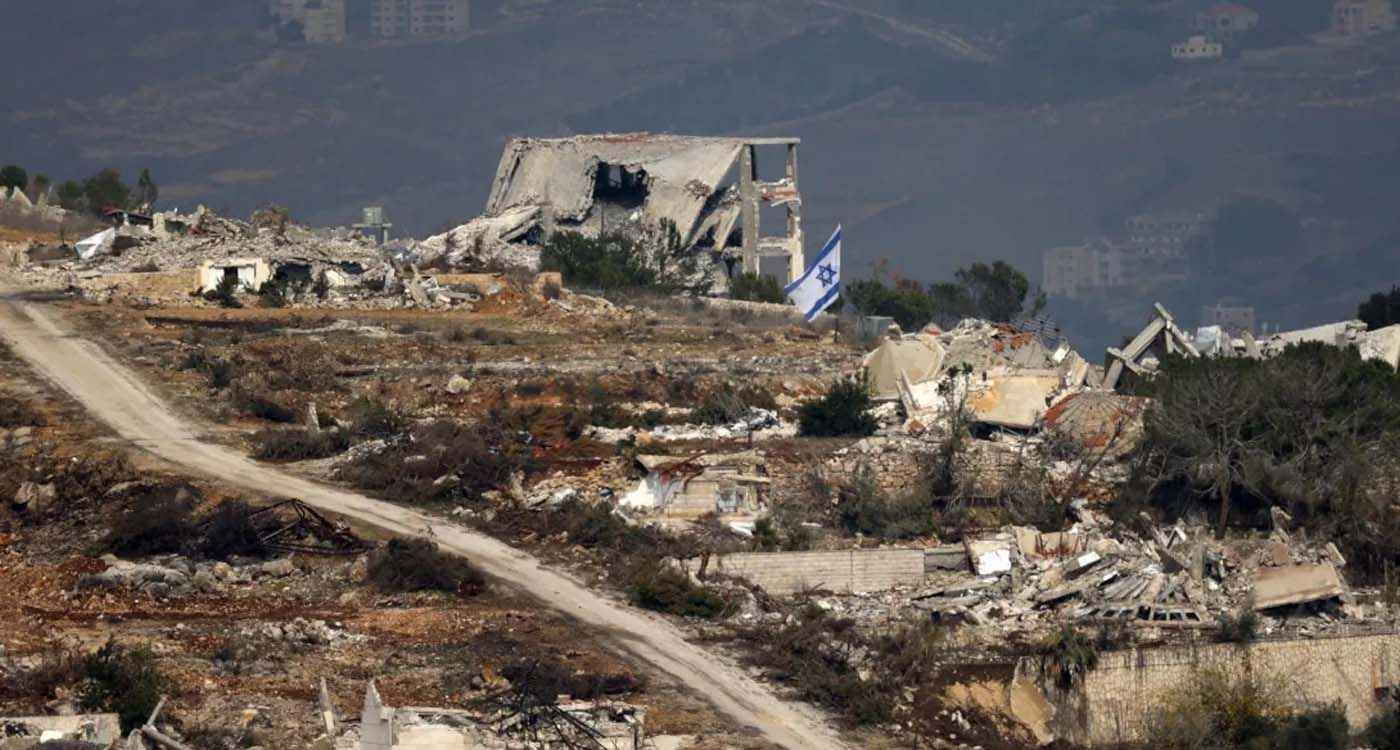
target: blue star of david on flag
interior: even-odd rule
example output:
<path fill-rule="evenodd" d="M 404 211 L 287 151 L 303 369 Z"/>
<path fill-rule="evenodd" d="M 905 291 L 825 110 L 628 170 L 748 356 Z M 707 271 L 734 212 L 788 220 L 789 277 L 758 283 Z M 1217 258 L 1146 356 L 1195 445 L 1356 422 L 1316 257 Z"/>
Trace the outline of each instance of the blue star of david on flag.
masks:
<path fill-rule="evenodd" d="M 840 292 L 840 276 L 842 229 L 839 225 L 811 266 L 807 268 L 803 275 L 786 287 L 785 292 L 795 305 L 802 310 L 808 322 L 815 319 L 819 314 L 833 304 Z"/>

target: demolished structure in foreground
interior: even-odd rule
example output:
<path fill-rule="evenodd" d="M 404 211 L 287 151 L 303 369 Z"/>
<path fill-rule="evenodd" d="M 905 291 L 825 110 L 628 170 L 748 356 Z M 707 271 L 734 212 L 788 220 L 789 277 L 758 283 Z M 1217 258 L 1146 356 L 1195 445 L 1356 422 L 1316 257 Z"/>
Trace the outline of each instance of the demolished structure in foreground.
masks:
<path fill-rule="evenodd" d="M 758 272 L 761 257 L 786 258 L 789 281 L 798 277 L 805 267 L 797 161 L 798 138 L 747 138 L 686 136 L 670 134 L 633 133 L 577 136 L 557 139 L 516 138 L 504 150 L 483 215 L 419 245 L 421 262 L 441 258 L 454 265 L 467 261 L 538 264 L 538 246 L 554 231 L 576 231 L 592 238 L 615 232 L 640 234 L 673 224 L 687 248 L 712 251 L 722 258 L 739 259 L 745 272 Z M 760 180 L 759 147 L 782 147 L 786 151 L 783 175 L 775 180 Z M 765 235 L 760 221 L 764 206 L 785 209 L 785 227 L 782 235 Z"/>

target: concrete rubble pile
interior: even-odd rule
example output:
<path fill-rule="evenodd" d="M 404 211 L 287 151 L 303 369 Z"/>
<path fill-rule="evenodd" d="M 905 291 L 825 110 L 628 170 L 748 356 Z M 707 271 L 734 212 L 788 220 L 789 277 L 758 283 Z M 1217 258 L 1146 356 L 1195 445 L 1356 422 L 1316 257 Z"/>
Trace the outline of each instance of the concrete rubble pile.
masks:
<path fill-rule="evenodd" d="M 1261 635 L 1315 636 L 1389 624 L 1398 614 L 1371 592 L 1352 591 L 1340 574 L 1347 563 L 1334 544 L 1295 540 L 1286 529 L 1287 515 L 1276 511 L 1277 527 L 1268 538 L 1216 540 L 1206 528 L 1179 524 L 1165 528 L 1153 527 L 1149 539 L 1125 532 L 1110 537 L 1107 523 L 1081 501 L 1073 505 L 1078 522 L 1065 532 L 1045 533 L 1024 527 L 1012 527 L 926 550 L 927 584 L 925 588 L 827 600 L 827 605 L 846 615 L 877 620 L 905 606 L 928 613 L 935 621 L 985 626 L 998 633 L 1039 632 L 1069 620 L 1085 626 L 1117 625 L 1177 631 L 1215 629 L 1223 619 L 1255 611 Z"/>
<path fill-rule="evenodd" d="M 642 750 L 656 745 L 645 733 L 645 708 L 620 702 L 562 700 L 550 705 L 518 704 L 496 709 L 484 702 L 474 708 L 460 709 L 413 707 L 393 707 L 385 704 L 373 682 L 367 687 L 359 722 L 341 722 L 331 704 L 324 680 L 321 685 L 321 716 L 326 732 L 310 746 L 315 750 L 393 750 L 397 748 L 440 748 L 444 750 L 561 750 L 565 748 L 588 747 L 603 750 Z M 504 682 L 498 675 L 493 680 Z"/>
<path fill-rule="evenodd" d="M 1400 367 L 1400 323 L 1371 331 L 1361 320 L 1349 320 L 1275 333 L 1257 339 L 1249 330 L 1229 331 L 1218 325 L 1202 326 L 1190 334 L 1178 327 L 1171 313 L 1159 303 L 1154 305 L 1153 314 L 1147 325 L 1122 350 L 1110 347 L 1107 351 L 1106 373 L 1102 383 L 1103 388 L 1111 390 L 1117 387 L 1124 371 L 1150 377 L 1157 370 L 1162 356 L 1173 355 L 1192 357 L 1241 357 L 1261 359 L 1277 356 L 1290 346 L 1307 343 L 1316 343 L 1343 348 L 1355 348 L 1363 359 L 1385 362 L 1393 367 Z"/>
<path fill-rule="evenodd" d="M 153 214 L 150 225 L 128 223 L 110 230 L 110 239 L 94 250 L 84 268 L 110 273 L 127 272 L 153 267 L 165 270 L 196 268 L 205 262 L 258 257 L 276 268 L 287 267 L 308 275 L 308 281 L 317 278 L 324 272 L 331 271 L 346 277 L 361 277 L 368 273 L 383 275 L 388 264 L 374 244 L 350 232 L 317 231 L 289 222 L 246 222 L 222 217 L 201 206 L 188 215 L 173 211 Z"/>
<path fill-rule="evenodd" d="M 992 428 L 1022 432 L 1038 432 L 1046 426 L 1047 416 L 1058 402 L 1090 390 L 1100 377 L 1098 371 L 1061 339 L 1049 342 L 1036 332 L 970 318 L 947 332 L 931 326 L 914 334 L 889 337 L 868 354 L 863 364 L 875 399 L 899 404 L 905 418 L 903 425 L 892 432 L 918 435 L 928 430 L 939 434 L 959 410 L 964 410 L 969 420 Z M 1083 412 L 1080 421 L 1092 421 L 1097 412 Z"/>

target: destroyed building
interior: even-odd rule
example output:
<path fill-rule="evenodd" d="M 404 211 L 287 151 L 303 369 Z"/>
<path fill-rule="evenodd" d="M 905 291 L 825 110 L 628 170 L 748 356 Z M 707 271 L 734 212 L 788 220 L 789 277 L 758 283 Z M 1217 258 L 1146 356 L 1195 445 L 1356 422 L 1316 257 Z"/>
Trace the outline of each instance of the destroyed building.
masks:
<path fill-rule="evenodd" d="M 601 702 L 574 702 L 536 706 L 520 711 L 502 712 L 499 716 L 482 710 L 386 706 L 372 681 L 366 691 L 358 732 L 359 742 L 351 745 L 359 750 L 407 750 L 411 748 L 432 748 L 436 750 L 506 750 L 510 748 L 537 748 L 541 750 L 588 747 L 598 750 L 641 750 L 646 746 L 645 709 L 628 704 Z M 334 719 L 327 719 L 327 725 L 335 727 Z M 536 724 L 548 726 L 543 732 Z"/>
<path fill-rule="evenodd" d="M 614 232 L 641 234 L 673 224 L 688 249 L 710 252 L 747 272 L 758 272 L 762 258 L 784 258 L 788 280 L 796 279 L 805 268 L 797 158 L 799 138 L 698 137 L 669 134 L 629 133 L 550 139 L 523 138 L 514 140 L 504 150 L 483 215 L 471 222 L 422 242 L 419 248 L 421 262 L 444 258 L 450 264 L 477 263 L 538 264 L 538 246 L 554 231 L 576 231 L 592 238 Z M 758 159 L 770 149 L 783 148 L 781 174 L 766 180 Z M 763 221 L 765 209 L 781 209 L 784 226 L 773 234 Z"/>
<path fill-rule="evenodd" d="M 763 459 L 755 450 L 736 454 L 708 454 L 690 457 L 655 455 L 640 455 L 637 460 L 649 473 L 621 500 L 624 507 L 653 512 L 669 517 L 694 520 L 708 514 L 755 517 L 767 507 L 766 494 L 772 480 L 763 473 Z"/>

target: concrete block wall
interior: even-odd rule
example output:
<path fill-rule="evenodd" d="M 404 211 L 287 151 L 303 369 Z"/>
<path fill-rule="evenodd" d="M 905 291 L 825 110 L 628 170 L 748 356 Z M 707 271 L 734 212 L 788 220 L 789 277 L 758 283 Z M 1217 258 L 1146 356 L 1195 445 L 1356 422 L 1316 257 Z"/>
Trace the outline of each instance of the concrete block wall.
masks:
<path fill-rule="evenodd" d="M 741 553 L 718 557 L 711 561 L 710 571 L 747 579 L 772 594 L 783 595 L 796 593 L 813 587 L 843 593 L 880 591 L 903 585 L 916 585 L 924 580 L 924 551 L 920 549 L 893 549 L 889 550 L 855 550 L 828 552 Z"/>
<path fill-rule="evenodd" d="M 1205 643 L 1101 654 L 1097 668 L 1085 676 L 1081 685 L 1069 691 L 1058 691 L 1042 679 L 1041 684 L 1057 709 L 1054 723 L 1057 736 L 1078 745 L 1100 746 L 1143 740 L 1162 707 L 1173 694 L 1187 688 L 1202 674 L 1226 674 L 1236 679 L 1250 672 L 1267 685 L 1277 686 L 1279 697 L 1298 709 L 1340 702 L 1354 730 L 1362 729 L 1391 703 L 1379 695 L 1382 690 L 1400 684 L 1400 634 L 1390 633 L 1271 641 L 1245 645 Z"/>

